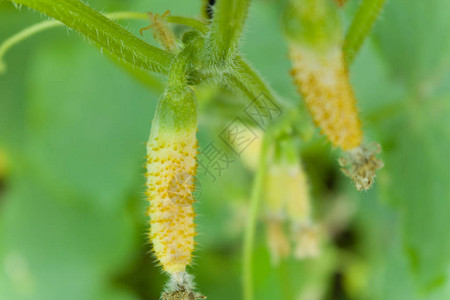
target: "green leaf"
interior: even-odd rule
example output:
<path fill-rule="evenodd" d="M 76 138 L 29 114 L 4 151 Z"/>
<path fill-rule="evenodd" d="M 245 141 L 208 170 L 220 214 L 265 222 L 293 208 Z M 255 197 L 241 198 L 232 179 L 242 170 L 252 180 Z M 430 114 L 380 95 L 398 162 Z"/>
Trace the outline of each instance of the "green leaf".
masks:
<path fill-rule="evenodd" d="M 386 157 L 386 172 L 389 172 L 389 180 L 386 180 L 387 186 L 384 196 L 392 201 L 400 211 L 404 242 L 404 253 L 408 256 L 410 268 L 418 281 L 418 290 L 422 293 L 428 293 L 439 287 L 441 282 L 446 283 L 450 264 L 450 237 L 448 233 L 450 226 L 450 203 L 447 196 L 450 195 L 448 154 L 450 153 L 450 121 L 448 117 L 450 113 L 450 98 L 446 97 L 441 99 L 429 99 L 420 101 L 411 99 L 408 103 L 407 114 L 395 123 L 391 123 L 389 127 L 395 131 L 391 154 Z"/>
<path fill-rule="evenodd" d="M 450 30 L 450 20 L 448 12 L 450 8 L 450 2 L 446 0 L 412 1 L 405 0 L 388 1 L 376 27 L 375 32 L 382 51 L 388 61 L 392 71 L 398 78 L 407 84 L 410 89 L 423 94 L 430 94 L 443 75 L 450 67 L 450 40 L 447 35 Z"/>
<path fill-rule="evenodd" d="M 73 0 L 63 0 L 59 1 L 43 0 L 18 0 L 14 3 L 25 5 L 60 21 L 70 28 L 74 29 L 100 46 L 118 57 L 141 68 L 162 73 L 167 73 L 173 56 L 169 53 L 161 49 L 152 46 L 137 38 L 125 29 L 96 11 L 85 5 L 81 1 Z"/>
<path fill-rule="evenodd" d="M 145 155 L 144 144 L 148 138 L 153 111 L 158 96 L 139 86 L 121 72 L 116 66 L 101 59 L 94 50 L 82 45 L 52 42 L 50 46 L 38 51 L 35 63 L 30 74 L 30 92 L 27 98 L 27 111 L 26 130 L 33 133 L 27 138 L 23 151 L 31 158 L 29 162 L 38 170 L 43 183 L 51 184 L 52 188 L 63 193 L 68 192 L 80 195 L 92 195 L 97 200 L 89 203 L 95 207 L 114 210 L 120 209 L 119 202 L 113 200 L 123 197 L 123 193 L 141 176 L 140 161 Z M 71 82 L 68 78 L 76 78 L 76 82 Z"/>
<path fill-rule="evenodd" d="M 128 211 L 102 212 L 87 209 L 77 196 L 67 195 L 79 205 L 68 205 L 57 200 L 54 194 L 43 186 L 38 184 L 34 174 L 19 172 L 15 172 L 11 181 L 11 187 L 4 199 L 5 203 L 1 210 L 0 237 L 1 245 L 0 256 L 6 267 L 0 270 L 0 298 L 5 299 L 31 299 L 38 300 L 61 299 L 104 299 L 99 293 L 115 273 L 125 266 L 136 241 L 132 220 Z M 130 296 L 122 299 L 132 299 Z"/>

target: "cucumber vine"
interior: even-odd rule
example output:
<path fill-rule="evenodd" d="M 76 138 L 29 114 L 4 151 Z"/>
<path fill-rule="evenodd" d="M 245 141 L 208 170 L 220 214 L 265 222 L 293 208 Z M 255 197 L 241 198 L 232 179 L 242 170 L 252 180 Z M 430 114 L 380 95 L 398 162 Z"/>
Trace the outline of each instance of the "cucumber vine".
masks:
<path fill-rule="evenodd" d="M 17 34 L 0 45 L 0 72 L 6 69 L 3 58 L 9 49 L 22 40 L 43 30 L 64 25 L 74 30 L 112 56 L 137 78 L 148 83 L 151 88 L 161 90 L 164 85 L 147 71 L 169 76 L 167 86 L 158 106 L 153 124 L 149 147 L 148 165 L 149 198 L 151 205 L 151 215 L 164 221 L 166 211 L 170 211 L 179 219 L 186 218 L 187 222 L 193 222 L 193 214 L 190 210 L 186 216 L 186 206 L 178 210 L 165 201 L 167 191 L 159 190 L 161 179 L 168 185 L 170 177 L 158 178 L 161 171 L 168 170 L 161 167 L 185 169 L 195 164 L 195 147 L 196 117 L 192 115 L 196 108 L 196 98 L 191 88 L 207 80 L 226 85 L 242 94 L 252 101 L 263 93 L 281 106 L 288 108 L 288 112 L 271 124 L 265 131 L 259 157 L 259 162 L 251 192 L 250 207 L 243 244 L 243 300 L 254 300 L 252 264 L 254 241 L 259 210 L 271 147 L 287 136 L 302 139 L 302 132 L 298 128 L 303 112 L 300 107 L 281 100 L 243 57 L 240 51 L 240 42 L 248 15 L 250 0 L 231 0 L 203 1 L 203 20 L 180 16 L 167 16 L 157 21 L 181 24 L 190 28 L 179 40 L 180 51 L 168 51 L 145 42 L 114 21 L 120 19 L 131 19 L 148 20 L 148 13 L 130 12 L 100 13 L 78 0 L 13 0 L 16 6 L 26 6 L 55 19 L 37 24 Z M 191 278 L 183 270 L 190 262 L 194 235 L 190 226 L 185 233 L 184 261 L 179 260 L 169 251 L 173 245 L 167 242 L 165 234 L 175 234 L 167 222 L 152 231 L 151 238 L 157 248 L 158 259 L 172 278 L 172 285 L 163 295 L 163 299 L 199 299 L 204 297 L 190 290 Z M 348 68 L 386 0 L 364 0 L 353 21 L 342 45 L 338 44 L 345 58 L 344 68 Z M 325 0 L 290 0 L 291 5 L 306 2 L 308 6 L 305 15 L 293 16 L 291 11 L 286 14 L 289 29 L 302 34 L 297 42 L 315 42 L 319 39 L 326 44 L 332 39 L 321 26 L 326 25 L 327 20 L 316 26 L 309 12 L 320 13 Z M 192 203 L 192 185 L 182 189 Z M 328 9 L 335 10 L 341 9 L 334 2 Z M 171 157 L 170 151 L 178 151 L 175 158 Z M 157 139 L 162 132 L 163 143 Z M 184 227 L 178 224 L 181 235 Z M 185 130 L 190 128 L 188 140 Z M 195 170 L 189 169 L 190 175 L 195 174 Z M 299 24 L 308 26 L 297 28 Z M 188 126 L 184 123 L 190 120 Z"/>

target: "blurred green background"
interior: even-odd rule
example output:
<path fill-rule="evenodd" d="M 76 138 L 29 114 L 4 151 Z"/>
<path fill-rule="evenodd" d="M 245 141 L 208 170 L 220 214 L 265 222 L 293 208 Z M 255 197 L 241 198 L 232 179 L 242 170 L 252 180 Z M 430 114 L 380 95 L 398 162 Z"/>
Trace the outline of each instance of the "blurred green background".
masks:
<path fill-rule="evenodd" d="M 105 300 L 158 299 L 166 278 L 156 264 L 146 237 L 147 219 L 145 215 L 144 176 L 145 146 L 159 93 L 142 84 L 74 32 L 61 27 L 38 34 L 15 47 L 6 57 L 8 71 L 0 77 L 0 299 L 67 300 Z M 390 0 L 386 5 L 372 33 L 351 67 L 351 75 L 367 139 L 382 144 L 385 166 L 379 173 L 371 191 L 358 193 L 338 169 L 336 159 L 339 154 L 317 134 L 303 147 L 302 158 L 309 178 L 316 220 L 329 228 L 322 242 L 322 255 L 317 259 L 302 261 L 287 259 L 277 267 L 271 266 L 265 239 L 264 223 L 259 221 L 254 266 L 257 299 L 391 299 L 450 299 L 450 2 L 446 0 Z M 199 235 L 194 265 L 191 270 L 201 291 L 211 299 L 241 299 L 241 245 L 253 175 L 238 160 L 214 182 L 202 174 L 198 175 L 202 190 L 196 209 Z M 290 77 L 286 46 L 281 31 L 281 16 L 285 1 L 255 0 L 252 5 L 243 41 L 243 53 L 282 98 L 296 103 L 300 100 Z M 219 133 L 234 117 L 242 115 L 247 100 L 223 90 L 203 86 L 197 91 L 203 114 L 198 135 L 202 148 L 212 141 L 220 145 Z M 200 1 L 89 0 L 89 5 L 100 11 L 132 10 L 162 13 L 170 9 L 173 15 L 200 16 Z M 0 41 L 22 29 L 46 18 L 25 8 L 18 12 L 9 2 L 0 2 Z M 236 100 L 236 110 L 222 115 L 216 104 L 224 99 Z M 348 25 L 360 1 L 350 0 L 341 15 Z M 147 22 L 121 21 L 124 26 L 136 34 Z M 298 122 L 311 123 L 310 118 Z"/>

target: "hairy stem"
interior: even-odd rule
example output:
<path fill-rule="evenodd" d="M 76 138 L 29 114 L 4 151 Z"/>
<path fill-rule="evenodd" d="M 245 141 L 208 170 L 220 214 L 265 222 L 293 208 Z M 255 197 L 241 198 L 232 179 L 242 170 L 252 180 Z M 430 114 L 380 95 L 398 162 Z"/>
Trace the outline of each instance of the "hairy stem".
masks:
<path fill-rule="evenodd" d="M 209 34 L 207 38 L 205 57 L 209 60 L 209 64 L 221 67 L 229 65 L 234 57 L 238 48 L 238 43 L 242 33 L 246 18 L 248 13 L 248 9 L 250 4 L 250 0 L 218 0 L 215 5 L 214 14 Z"/>
<path fill-rule="evenodd" d="M 207 33 L 207 28 L 206 24 L 198 20 L 191 18 L 184 17 L 178 16 L 167 16 L 166 20 L 171 23 L 179 24 L 191 27 L 203 33 Z"/>
<path fill-rule="evenodd" d="M 386 0 L 363 0 L 354 18 L 347 34 L 345 40 L 343 48 L 345 54 L 345 58 L 348 65 L 350 65 L 358 52 L 364 40 L 369 33 L 381 10 Z"/>
<path fill-rule="evenodd" d="M 77 0 L 61 0 L 57 1 L 47 0 L 14 0 L 15 3 L 24 5 L 43 13 L 60 21 L 69 27 L 81 33 L 81 34 L 116 56 L 141 68 L 167 74 L 173 55 L 161 49 L 150 45 L 139 39 L 113 21 Z"/>
<path fill-rule="evenodd" d="M 0 45 L 0 74 L 6 71 L 6 65 L 4 61 L 4 58 L 7 52 L 14 46 L 26 39 L 38 33 L 51 28 L 63 26 L 64 24 L 56 20 L 50 20 L 48 21 L 44 21 L 29 27 L 21 31 L 7 39 Z M 111 55 L 111 58 L 124 68 L 129 73 L 139 81 L 153 90 L 159 91 L 163 91 L 163 85 L 160 79 L 142 69 L 136 67 L 131 63 L 121 60 L 117 56 Z M 128 11 L 121 11 L 117 12 L 105 13 L 104 15 L 108 18 L 115 20 L 125 19 L 148 20 L 148 14 L 144 13 Z M 200 31 L 205 32 L 206 28 L 205 24 L 197 20 L 189 18 L 174 16 L 166 17 L 168 22 L 189 26 Z"/>
<path fill-rule="evenodd" d="M 257 100 L 260 95 L 264 94 L 278 105 L 284 107 L 288 107 L 291 105 L 283 101 L 276 95 L 262 77 L 258 73 L 255 69 L 248 64 L 244 59 L 239 56 L 233 61 L 234 68 L 230 71 L 224 73 L 223 76 L 225 81 L 231 86 L 235 87 L 240 90 L 252 101 Z"/>
<path fill-rule="evenodd" d="M 14 46 L 35 34 L 51 28 L 64 26 L 64 24 L 55 20 L 51 20 L 49 21 L 44 21 L 29 27 L 21 31 L 7 39 L 0 45 L 0 74 L 6 71 L 7 68 L 4 59 L 7 52 Z M 121 59 L 114 55 L 108 53 L 111 59 L 113 60 L 122 67 L 137 80 L 151 89 L 159 92 L 163 90 L 164 88 L 162 80 L 149 72 L 140 68 L 137 68 L 132 64 Z M 123 11 L 119 12 L 105 13 L 106 17 L 117 20 L 122 19 L 138 19 L 147 20 L 149 16 L 145 13 Z"/>
<path fill-rule="evenodd" d="M 4 57 L 9 50 L 14 46 L 18 44 L 24 40 L 32 36 L 45 30 L 57 27 L 63 26 L 64 24 L 56 20 L 50 20 L 38 23 L 26 28 L 5 40 L 0 46 L 0 73 L 6 71 L 6 65 L 4 61 Z M 104 13 L 106 17 L 112 19 L 144 19 L 144 20 L 148 19 L 148 15 L 144 13 L 132 12 L 125 11 L 121 12 Z"/>

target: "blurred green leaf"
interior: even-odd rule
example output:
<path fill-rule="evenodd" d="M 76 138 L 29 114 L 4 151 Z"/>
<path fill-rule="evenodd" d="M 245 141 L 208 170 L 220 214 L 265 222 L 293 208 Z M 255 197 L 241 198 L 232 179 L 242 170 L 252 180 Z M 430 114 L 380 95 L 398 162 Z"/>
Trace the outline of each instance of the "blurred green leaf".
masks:
<path fill-rule="evenodd" d="M 0 271 L 1 299 L 40 299 L 44 300 L 57 299 L 100 299 L 99 291 L 104 290 L 103 285 L 111 284 L 111 275 L 122 269 L 127 263 L 129 254 L 135 244 L 135 237 L 129 213 L 125 210 L 113 213 L 94 212 L 80 202 L 75 205 L 67 205 L 57 201 L 53 193 L 36 184 L 37 180 L 28 174 L 18 172 L 12 179 L 12 186 L 5 199 L 1 215 L 1 226 L 2 230 L 1 241 L 1 255 L 4 268 Z M 74 201 L 81 200 L 75 196 L 67 195 Z"/>
<path fill-rule="evenodd" d="M 9 149 L 19 150 L 10 152 L 13 170 L 1 212 L 2 227 L 3 263 L 13 265 L 0 277 L 1 299 L 101 299 L 110 298 L 114 288 L 117 292 L 114 297 L 118 299 L 136 299 L 132 294 L 112 284 L 113 277 L 129 265 L 137 240 L 142 243 L 127 205 L 128 196 L 144 181 L 142 164 L 153 111 L 158 96 L 149 92 L 134 82 L 116 66 L 98 54 L 95 49 L 78 41 L 68 43 L 64 37 L 54 40 L 44 47 L 35 47 L 26 80 L 13 75 L 14 83 L 26 88 L 28 92 L 6 99 L 8 104 L 6 114 L 16 111 L 22 118 L 7 121 L 21 126 L 6 125 L 22 136 L 18 145 L 11 143 L 11 139 L 2 139 Z M 145 201 L 141 201 L 139 221 L 143 219 Z"/>
<path fill-rule="evenodd" d="M 448 271 L 450 267 L 450 237 L 447 232 L 450 227 L 450 204 L 448 200 L 450 193 L 450 186 L 448 182 L 450 171 L 448 156 L 450 152 L 450 121 L 448 117 L 450 113 L 449 97 L 441 99 L 429 99 L 425 100 L 411 99 L 407 102 L 406 114 L 395 124 L 391 128 L 396 132 L 393 151 L 386 159 L 386 170 L 389 174 L 388 186 L 383 196 L 389 199 L 400 211 L 404 241 L 404 254 L 408 257 L 409 265 L 418 283 L 417 290 L 425 294 L 445 285 L 448 279 Z"/>
<path fill-rule="evenodd" d="M 28 98 L 27 123 L 30 133 L 26 149 L 30 158 L 29 162 L 38 170 L 44 181 L 63 191 L 69 188 L 72 193 L 84 196 L 95 196 L 96 201 L 90 205 L 101 205 L 103 209 L 121 209 L 117 205 L 130 187 L 143 172 L 141 168 L 145 154 L 144 144 L 148 137 L 154 107 L 158 96 L 149 92 L 136 84 L 115 66 L 87 47 L 80 44 L 53 43 L 50 47 L 36 54 L 36 60 L 30 73 L 29 86 L 32 92 Z M 71 78 L 77 78 L 76 84 L 71 83 Z M 72 60 L 66 60 L 67 55 Z"/>
<path fill-rule="evenodd" d="M 375 28 L 376 37 L 393 73 L 415 91 L 427 95 L 431 93 L 442 76 L 450 68 L 450 40 L 447 35 L 450 30 L 450 20 L 449 16 L 450 2 L 446 0 L 412 1 L 403 0 L 388 1 Z"/>

